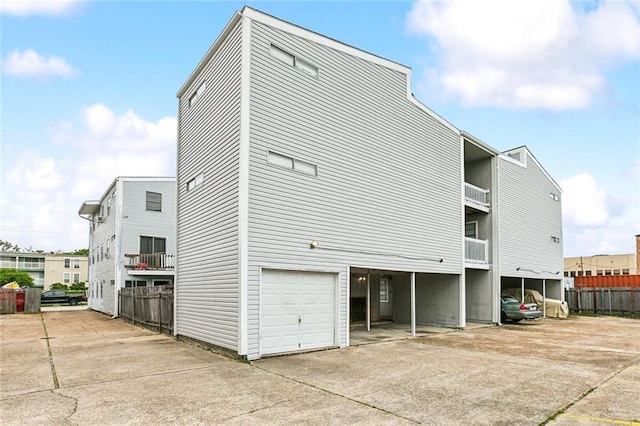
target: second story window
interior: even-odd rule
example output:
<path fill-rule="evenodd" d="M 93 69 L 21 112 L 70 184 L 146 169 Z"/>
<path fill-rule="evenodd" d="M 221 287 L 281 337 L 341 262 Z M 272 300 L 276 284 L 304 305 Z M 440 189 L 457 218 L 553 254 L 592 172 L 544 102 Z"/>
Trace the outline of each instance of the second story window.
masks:
<path fill-rule="evenodd" d="M 166 238 L 154 237 L 140 236 L 140 254 L 162 254 L 166 253 Z"/>
<path fill-rule="evenodd" d="M 64 268 L 70 268 L 71 260 L 70 258 L 65 258 L 64 261 Z"/>
<path fill-rule="evenodd" d="M 80 267 L 80 259 L 74 259 L 73 265 L 74 269 L 79 269 Z"/>
<path fill-rule="evenodd" d="M 162 212 L 162 194 L 154 192 L 146 191 L 146 211 L 155 211 Z"/>

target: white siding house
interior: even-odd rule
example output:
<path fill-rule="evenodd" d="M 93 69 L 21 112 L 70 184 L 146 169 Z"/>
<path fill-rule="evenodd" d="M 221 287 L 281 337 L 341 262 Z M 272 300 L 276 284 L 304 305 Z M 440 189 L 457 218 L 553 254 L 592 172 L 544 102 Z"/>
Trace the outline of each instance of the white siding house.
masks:
<path fill-rule="evenodd" d="M 83 202 L 78 212 L 81 217 L 90 221 L 89 246 L 89 281 L 87 285 L 88 306 L 92 309 L 114 316 L 118 316 L 118 291 L 122 288 L 173 284 L 175 273 L 175 233 L 176 209 L 175 178 L 155 177 L 116 177 L 100 200 Z"/>
<path fill-rule="evenodd" d="M 499 278 L 494 268 L 498 258 L 497 221 L 498 151 L 451 125 L 412 97 L 409 68 L 246 7 L 234 16 L 179 91 L 177 204 L 176 334 L 223 348 L 248 359 L 300 350 L 349 346 L 350 325 L 361 323 L 369 329 L 376 320 L 406 324 L 413 334 L 420 325 L 465 326 L 467 321 L 499 322 Z"/>
<path fill-rule="evenodd" d="M 501 288 L 525 288 L 534 289 L 549 298 L 564 300 L 564 293 L 562 289 L 563 258 L 562 253 L 561 190 L 559 186 L 540 164 L 528 149 L 524 146 L 505 152 L 499 156 L 499 202 L 500 206 L 499 237 Z"/>

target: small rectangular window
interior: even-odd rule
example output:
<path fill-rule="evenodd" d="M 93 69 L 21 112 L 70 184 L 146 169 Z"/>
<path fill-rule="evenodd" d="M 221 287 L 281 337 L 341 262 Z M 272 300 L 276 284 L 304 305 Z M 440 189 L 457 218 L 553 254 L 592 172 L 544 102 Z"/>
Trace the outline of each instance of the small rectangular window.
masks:
<path fill-rule="evenodd" d="M 380 278 L 380 302 L 387 303 L 389 300 L 389 278 Z"/>
<path fill-rule="evenodd" d="M 592 271 L 590 270 L 586 270 L 585 273 L 586 276 L 592 276 Z"/>
<path fill-rule="evenodd" d="M 620 271 L 621 273 L 620 269 L 614 269 L 613 271 L 613 275 L 619 275 L 621 274 Z"/>
<path fill-rule="evenodd" d="M 80 279 L 80 274 L 76 273 L 74 273 L 73 276 L 73 283 L 79 283 Z"/>
<path fill-rule="evenodd" d="M 630 274 L 630 270 L 625 268 L 626 269 L 622 269 L 622 275 L 628 275 Z"/>
<path fill-rule="evenodd" d="M 609 276 L 612 275 L 612 271 L 607 269 L 608 270 L 603 271 L 605 272 L 605 276 Z"/>
<path fill-rule="evenodd" d="M 270 45 L 270 47 L 269 51 L 270 55 L 286 63 L 291 66 L 294 66 L 295 62 L 295 57 L 291 54 L 273 45 Z"/>
<path fill-rule="evenodd" d="M 575 277 L 576 275 L 576 271 L 570 271 L 570 275 L 571 277 Z"/>
<path fill-rule="evenodd" d="M 111 198 L 108 198 L 107 201 L 107 215 L 111 214 L 110 213 L 111 205 Z"/>
<path fill-rule="evenodd" d="M 80 259 L 74 259 L 74 261 L 73 265 L 74 269 L 79 269 L 80 267 Z"/>
<path fill-rule="evenodd" d="M 564 275 L 565 277 L 569 277 L 569 271 L 564 271 Z"/>
<path fill-rule="evenodd" d="M 146 211 L 162 211 L 162 194 L 148 191 L 146 193 Z"/>
<path fill-rule="evenodd" d="M 560 242 L 560 238 L 555 236 L 551 236 L 551 241 L 555 243 L 559 243 Z"/>
<path fill-rule="evenodd" d="M 71 259 L 69 258 L 65 258 L 64 261 L 64 268 L 70 268 L 71 264 Z"/>
<path fill-rule="evenodd" d="M 305 61 L 298 59 L 300 58 L 295 58 L 295 67 L 315 77 L 319 76 L 318 75 L 318 68 L 310 64 Z"/>
<path fill-rule="evenodd" d="M 281 167 L 297 171 L 298 172 L 314 176 L 318 175 L 317 165 L 308 162 L 270 151 L 269 150 L 267 158 L 268 163 Z"/>
<path fill-rule="evenodd" d="M 206 80 L 205 79 L 200 85 L 197 90 L 193 93 L 189 99 L 189 105 L 190 107 L 194 105 L 203 95 L 206 89 Z"/>
<path fill-rule="evenodd" d="M 70 283 L 70 274 L 68 273 L 64 273 L 63 278 L 63 283 L 68 284 Z"/>
<path fill-rule="evenodd" d="M 315 176 L 317 176 L 317 166 L 313 164 L 300 160 L 295 159 L 297 160 L 294 160 L 294 170 L 307 174 Z"/>
<path fill-rule="evenodd" d="M 597 276 L 603 276 L 603 270 L 597 270 Z"/>
<path fill-rule="evenodd" d="M 268 162 L 275 165 L 288 168 L 293 170 L 293 158 L 289 157 L 270 151 L 268 154 Z"/>
<path fill-rule="evenodd" d="M 199 173 L 195 178 L 193 178 L 187 182 L 187 191 L 190 191 L 194 189 L 198 186 L 202 184 L 204 180 L 204 176 L 203 173 Z"/>
<path fill-rule="evenodd" d="M 583 274 L 584 276 L 583 271 L 578 271 L 577 274 L 577 276 L 583 276 Z"/>

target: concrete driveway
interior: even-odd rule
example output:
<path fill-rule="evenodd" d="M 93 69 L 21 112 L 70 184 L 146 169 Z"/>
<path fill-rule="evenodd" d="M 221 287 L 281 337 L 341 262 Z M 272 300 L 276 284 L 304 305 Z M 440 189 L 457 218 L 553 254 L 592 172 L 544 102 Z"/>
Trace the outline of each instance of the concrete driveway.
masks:
<path fill-rule="evenodd" d="M 622 424 L 640 426 L 640 320 L 599 317 L 571 317 L 566 320 L 546 319 L 528 323 L 474 329 L 333 350 L 264 359 L 250 364 L 236 361 L 173 338 L 133 326 L 92 311 L 78 310 L 0 316 L 0 423 L 4 425 L 43 424 L 51 425 L 196 424 L 427 424 L 577 425 Z"/>

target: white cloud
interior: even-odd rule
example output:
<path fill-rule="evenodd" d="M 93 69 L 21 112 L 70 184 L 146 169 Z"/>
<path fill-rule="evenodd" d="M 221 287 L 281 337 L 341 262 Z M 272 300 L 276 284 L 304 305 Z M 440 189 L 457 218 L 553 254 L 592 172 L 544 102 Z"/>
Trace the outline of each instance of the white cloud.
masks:
<path fill-rule="evenodd" d="M 13 76 L 26 77 L 49 77 L 56 76 L 70 78 L 75 76 L 79 73 L 61 57 L 51 56 L 45 58 L 32 49 L 28 49 L 23 51 L 18 50 L 14 50 L 9 53 L 8 57 L 3 60 L 2 67 L 5 74 Z"/>
<path fill-rule="evenodd" d="M 50 129 L 51 135 L 50 144 L 56 156 L 43 153 L 24 152 L 9 166 L 5 167 L 2 185 L 3 189 L 1 238 L 24 247 L 47 250 L 69 250 L 86 247 L 88 239 L 88 225 L 76 214 L 83 200 L 99 199 L 116 176 L 176 176 L 176 119 L 172 117 L 163 118 L 154 122 L 145 120 L 131 110 L 119 115 L 100 103 L 87 108 L 81 113 L 79 122 L 64 121 Z"/>
<path fill-rule="evenodd" d="M 640 9 L 629 2 L 607 1 L 597 4 L 595 9 L 587 11 L 580 9 L 583 3 L 571 3 L 566 0 L 528 0 L 524 1 L 502 0 L 451 0 L 447 1 L 417 1 L 407 16 L 407 28 L 411 34 L 428 37 L 432 54 L 437 58 L 438 69 L 427 69 L 417 84 L 420 90 L 430 95 L 434 90 L 458 98 L 467 106 L 498 106 L 508 108 L 564 110 L 584 108 L 590 105 L 595 97 L 604 86 L 604 74 L 612 65 L 640 59 Z"/>
<path fill-rule="evenodd" d="M 591 227 L 600 226 L 606 223 L 608 219 L 608 212 L 606 202 L 606 194 L 604 190 L 598 187 L 595 179 L 589 174 L 583 173 L 558 182 L 563 190 L 562 202 L 563 216 L 564 223 L 571 225 Z"/>
<path fill-rule="evenodd" d="M 75 10 L 82 2 L 78 0 L 3 0 L 0 4 L 0 13 L 10 15 L 22 16 L 37 15 L 62 15 L 67 14 Z"/>
<path fill-rule="evenodd" d="M 563 218 L 564 256 L 570 256 L 603 254 L 615 254 L 630 253 L 634 251 L 635 243 L 634 236 L 640 233 L 640 180 L 639 165 L 635 164 L 629 172 L 630 176 L 636 183 L 630 192 L 615 195 L 615 188 L 607 187 L 598 184 L 594 177 L 585 173 L 560 181 L 563 192 L 562 200 Z M 614 183 L 610 185 L 619 186 Z"/>

